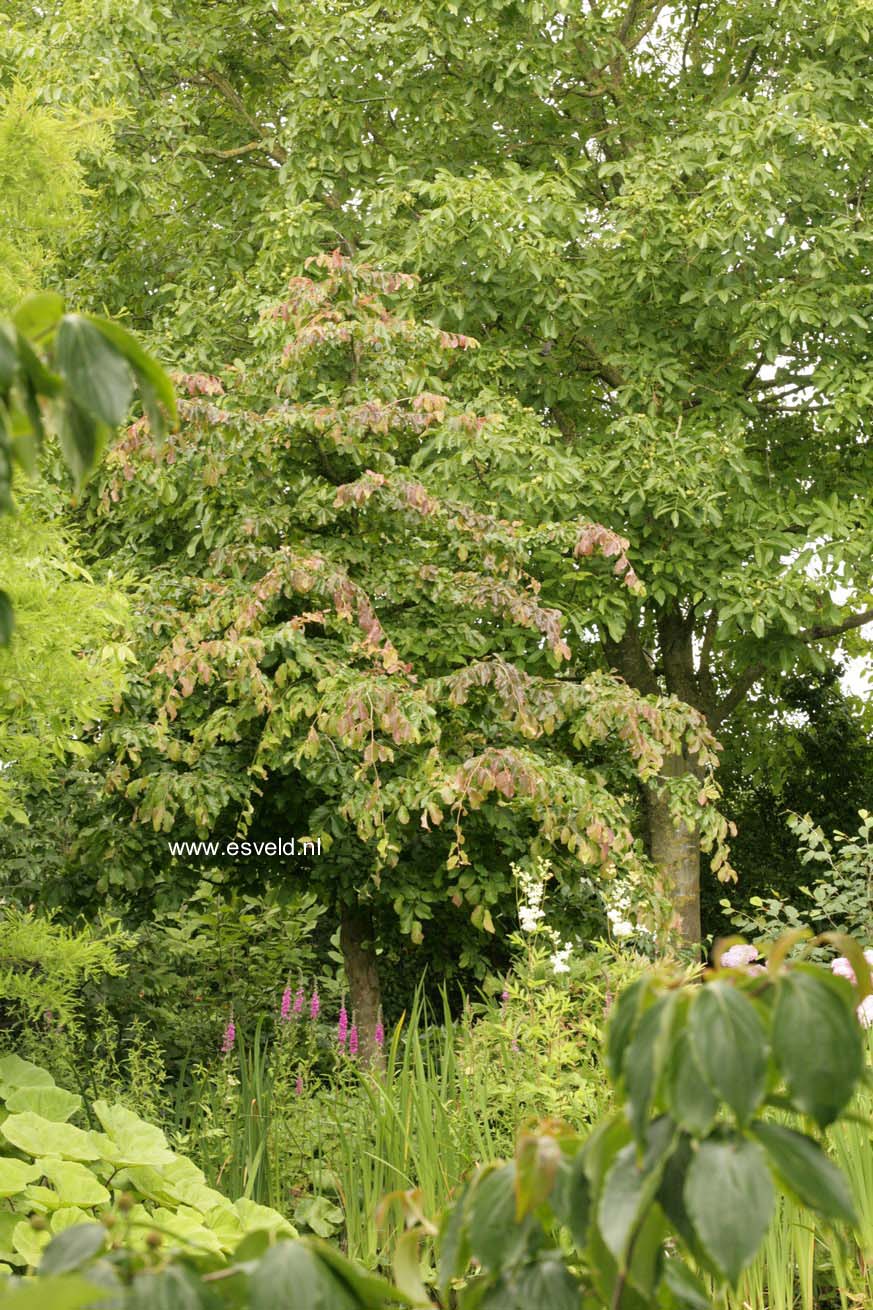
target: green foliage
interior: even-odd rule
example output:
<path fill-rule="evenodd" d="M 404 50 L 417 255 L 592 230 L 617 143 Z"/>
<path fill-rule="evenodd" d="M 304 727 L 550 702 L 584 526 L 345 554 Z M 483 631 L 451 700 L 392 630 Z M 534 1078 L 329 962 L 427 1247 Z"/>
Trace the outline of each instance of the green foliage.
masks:
<path fill-rule="evenodd" d="M 76 1029 L 81 1017 L 83 987 L 92 980 L 120 976 L 126 967 L 121 955 L 131 939 L 112 925 L 72 928 L 29 911 L 22 911 L 9 904 L 0 906 L 0 997 L 5 1027 L 22 1032 L 32 1026 L 50 1024 Z"/>
<path fill-rule="evenodd" d="M 0 243 L 0 314 L 8 314 L 25 295 L 35 292 L 54 274 L 59 246 L 81 234 L 85 223 L 84 207 L 85 185 L 81 156 L 105 151 L 109 140 L 106 124 L 99 121 L 102 116 L 62 111 L 39 102 L 39 97 L 19 83 L 5 89 L 0 86 L 0 185 L 3 191 L 5 220 Z"/>
<path fill-rule="evenodd" d="M 610 1026 L 610 1063 L 618 1097 L 627 1107 L 602 1118 L 588 1137 L 553 1121 L 521 1134 L 513 1162 L 482 1164 L 462 1187 L 437 1229 L 424 1217 L 422 1193 L 404 1188 L 387 1199 L 406 1216 L 394 1250 L 395 1287 L 360 1272 L 318 1237 L 289 1242 L 275 1232 L 241 1240 L 234 1263 L 221 1267 L 222 1252 L 192 1249 L 180 1257 L 153 1241 L 149 1247 L 126 1241 L 108 1251 L 104 1228 L 70 1227 L 44 1252 L 38 1278 L 74 1274 L 114 1290 L 123 1306 L 151 1305 L 167 1286 L 185 1287 L 187 1306 L 275 1307 L 319 1304 L 328 1310 L 403 1304 L 471 1307 L 488 1304 L 518 1309 L 700 1310 L 735 1306 L 734 1292 L 767 1236 L 775 1206 L 803 1207 L 825 1225 L 853 1224 L 857 1218 L 852 1188 L 817 1136 L 808 1131 L 807 1112 L 822 1126 L 839 1117 L 859 1082 L 862 1042 L 853 1011 L 859 996 L 851 985 L 812 965 L 783 963 L 788 942 L 775 947 L 766 970 L 755 972 L 744 966 L 710 971 L 691 987 L 671 976 L 645 975 L 620 995 Z M 130 1165 L 125 1157 L 163 1150 L 152 1129 L 124 1111 L 95 1106 L 105 1135 L 82 1133 L 71 1145 L 77 1170 L 50 1167 L 55 1186 L 79 1186 L 82 1155 L 103 1150 L 136 1179 L 154 1172 Z M 701 1074 L 699 1095 L 716 1107 L 714 1122 L 686 1130 L 671 1068 L 691 1051 Z M 793 1031 L 780 1017 L 801 993 L 811 1027 L 805 1067 L 796 1063 Z M 739 1101 L 740 1070 L 758 1057 L 763 1042 L 771 1072 Z M 421 1239 L 437 1241 L 436 1291 L 427 1293 L 418 1255 Z M 51 1190 L 12 1170 L 8 1182 L 40 1197 Z M 38 1228 L 18 1235 L 26 1257 L 46 1240 Z M 5 1295 L 14 1303 L 26 1283 L 7 1285 Z M 823 1086 L 827 1074 L 832 1091 L 824 1100 L 809 1089 Z M 14 1114 L 0 1131 L 21 1135 Z M 827 1034 L 840 1032 L 840 1047 L 827 1049 Z M 126 1145 L 113 1151 L 104 1142 L 125 1136 Z M 719 1054 L 707 1062 L 709 1033 Z"/>
<path fill-rule="evenodd" d="M 109 586 L 98 585 L 77 560 L 74 540 L 45 511 L 49 496 L 28 491 L 18 514 L 0 516 L 0 582 L 8 586 L 8 595 L 17 617 L 16 639 L 0 658 L 0 788 L 0 820 L 26 824 L 39 792 L 51 782 L 58 763 L 90 754 L 83 739 L 88 729 L 108 711 L 122 687 L 125 666 L 133 657 L 123 640 L 127 611 L 123 596 Z"/>
<path fill-rule="evenodd" d="M 725 898 L 721 903 L 727 917 L 738 931 L 764 941 L 773 940 L 786 931 L 804 928 L 816 935 L 829 931 L 843 933 L 869 944 L 873 939 L 873 819 L 866 810 L 860 810 L 860 826 L 854 836 L 837 832 L 830 840 L 809 816 L 789 815 L 786 823 L 797 841 L 801 869 L 818 868 L 821 875 L 807 884 L 798 881 L 795 894 L 790 901 L 774 892 L 767 896 L 754 895 L 738 906 Z"/>
<path fill-rule="evenodd" d="M 9 1267 L 39 1267 L 42 1275 L 62 1274 L 105 1248 L 109 1232 L 118 1233 L 131 1252 L 146 1252 L 155 1232 L 168 1251 L 202 1251 L 222 1260 L 251 1233 L 295 1233 L 280 1214 L 244 1198 L 234 1203 L 206 1184 L 204 1175 L 190 1160 L 170 1150 L 163 1132 L 124 1107 L 98 1100 L 89 1108 L 88 1121 L 95 1126 L 82 1128 L 66 1120 L 84 1117 L 81 1098 L 56 1087 L 49 1073 L 12 1053 L 0 1058 L 0 1093 L 7 1107 L 0 1129 L 8 1153 L 0 1159 L 0 1191 L 8 1204 L 0 1226 L 0 1257 Z M 68 1233 L 69 1237 L 47 1249 L 53 1236 Z"/>
<path fill-rule="evenodd" d="M 519 488 L 533 453 L 549 441 L 531 414 L 493 412 L 456 394 L 451 379 L 454 358 L 476 344 L 412 318 L 412 279 L 356 264 L 337 253 L 314 260 L 317 276 L 293 278 L 286 301 L 263 311 L 264 364 L 238 376 L 230 393 L 210 374 L 183 377 L 185 428 L 161 446 L 140 422 L 112 449 L 85 510 L 96 550 L 149 574 L 142 636 L 148 670 L 129 690 L 123 715 L 104 737 L 116 746 L 107 777 L 136 820 L 172 837 L 300 834 L 321 839 L 325 856 L 297 862 L 305 884 L 332 906 L 364 901 L 390 909 L 414 943 L 437 912 L 453 903 L 479 932 L 494 933 L 510 911 L 510 860 L 558 850 L 561 870 L 575 880 L 581 868 L 642 877 L 647 865 L 634 839 L 635 783 L 655 776 L 666 753 L 688 746 L 709 769 L 715 747 L 699 715 L 670 698 L 642 697 L 616 678 L 585 672 L 584 646 L 575 658 L 568 639 L 583 632 L 591 609 L 543 607 L 537 567 L 596 584 L 596 594 L 639 589 L 621 539 L 586 521 L 541 522 L 534 528 L 481 506 L 470 488 L 470 443 L 494 456 Z M 669 791 L 673 812 L 699 824 L 723 861 L 726 826 L 715 809 L 713 782 L 682 774 Z"/>
<path fill-rule="evenodd" d="M 10 319 L 0 320 L 0 514 L 13 510 L 12 483 L 15 465 L 32 475 L 47 432 L 57 437 L 62 456 L 79 489 L 97 461 L 112 429 L 124 419 L 136 392 L 157 436 L 164 432 L 165 420 L 176 421 L 175 399 L 170 379 L 127 330 L 102 318 L 65 313 L 63 299 L 54 292 L 40 292 L 22 302 Z M 12 605 L 7 592 L 0 592 L 0 644 L 8 644 L 12 630 Z"/>

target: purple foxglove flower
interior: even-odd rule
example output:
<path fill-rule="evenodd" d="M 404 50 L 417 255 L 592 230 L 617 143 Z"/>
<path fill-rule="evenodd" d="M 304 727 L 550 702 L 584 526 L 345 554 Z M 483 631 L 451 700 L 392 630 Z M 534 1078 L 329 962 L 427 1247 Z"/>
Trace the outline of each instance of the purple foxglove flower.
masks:
<path fill-rule="evenodd" d="M 315 1021 L 318 1017 L 320 1009 L 320 1002 L 317 987 L 315 987 L 311 998 L 309 1012 L 311 1021 Z"/>
<path fill-rule="evenodd" d="M 232 1015 L 226 1027 L 220 1052 L 224 1055 L 229 1054 L 235 1044 L 236 1030 Z"/>
<path fill-rule="evenodd" d="M 291 1007 L 291 991 L 290 986 L 286 986 L 282 995 L 280 1010 L 280 1018 L 285 1023 L 289 1018 Z"/>
<path fill-rule="evenodd" d="M 508 989 L 505 987 L 501 993 L 501 1003 L 505 1006 L 509 1002 L 510 998 L 510 994 Z"/>
<path fill-rule="evenodd" d="M 338 1045 L 341 1050 L 345 1050 L 348 1033 L 348 1015 L 346 1009 L 344 999 L 339 1013 L 337 1032 L 337 1039 Z"/>
<path fill-rule="evenodd" d="M 298 1075 L 295 1085 L 295 1095 L 299 1097 L 303 1094 L 303 1080 L 302 1076 Z"/>
<path fill-rule="evenodd" d="M 299 1016 L 303 1010 L 304 1002 L 304 991 L 302 985 L 299 985 L 294 997 L 293 1006 L 293 1013 L 295 1016 Z"/>
<path fill-rule="evenodd" d="M 385 1034 L 381 1013 L 374 1028 L 374 1043 L 376 1048 L 380 1050 L 384 1047 Z"/>
<path fill-rule="evenodd" d="M 354 1058 L 358 1053 L 359 1042 L 357 1025 L 353 1022 L 349 1033 L 348 1042 L 349 1055 Z"/>

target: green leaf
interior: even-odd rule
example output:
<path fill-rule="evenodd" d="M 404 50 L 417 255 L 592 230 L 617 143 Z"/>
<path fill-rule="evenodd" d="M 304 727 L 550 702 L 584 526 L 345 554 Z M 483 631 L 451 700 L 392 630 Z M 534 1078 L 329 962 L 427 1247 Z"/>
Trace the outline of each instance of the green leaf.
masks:
<path fill-rule="evenodd" d="M 689 1025 L 694 1054 L 704 1077 L 713 1091 L 733 1109 L 740 1123 L 747 1123 L 764 1098 L 768 1054 L 764 1025 L 751 1002 L 735 987 L 725 982 L 714 982 L 700 989 L 692 1000 Z"/>
<path fill-rule="evenodd" d="M 79 407 L 89 416 L 112 428 L 122 423 L 127 416 L 133 393 L 133 375 L 125 357 L 92 322 L 78 315 L 64 315 L 57 332 L 54 353 L 55 366 L 64 378 Z"/>
<path fill-rule="evenodd" d="M 3 1310 L 88 1310 L 92 1307 L 97 1307 L 112 1294 L 109 1289 L 99 1287 L 81 1276 L 64 1276 L 30 1281 L 3 1295 Z"/>
<path fill-rule="evenodd" d="M 10 1054 L 0 1058 L 0 1084 L 5 1084 L 13 1088 L 45 1086 L 49 1087 L 54 1086 L 54 1079 L 48 1071 L 37 1065 L 14 1054 Z"/>
<path fill-rule="evenodd" d="M 667 1096 L 671 1114 L 679 1124 L 694 1136 L 703 1137 L 708 1133 L 714 1121 L 718 1107 L 717 1099 L 705 1081 L 696 1057 L 688 1032 L 684 1030 L 678 1037 L 671 1054 Z"/>
<path fill-rule="evenodd" d="M 19 305 L 13 314 L 13 321 L 18 331 L 28 338 L 43 337 L 56 327 L 64 312 L 64 300 L 59 294 L 49 291 L 43 291 L 30 296 Z"/>
<path fill-rule="evenodd" d="M 87 315 L 86 320 L 99 331 L 125 358 L 137 376 L 143 395 L 143 401 L 151 423 L 156 432 L 160 432 L 160 418 L 157 427 L 150 411 L 150 399 L 145 393 L 149 389 L 165 410 L 173 425 L 178 421 L 176 399 L 172 381 L 158 363 L 142 347 L 134 336 L 114 321 Z"/>
<path fill-rule="evenodd" d="M 468 1232 L 471 1254 L 484 1268 L 495 1271 L 522 1259 L 529 1247 L 534 1234 L 540 1227 L 529 1214 L 519 1223 L 516 1218 L 516 1166 L 512 1162 L 484 1174 L 475 1187 L 468 1207 Z"/>
<path fill-rule="evenodd" d="M 517 1273 L 508 1275 L 510 1286 L 515 1296 L 515 1306 L 521 1308 L 546 1307 L 550 1310 L 579 1310 L 580 1300 L 580 1285 L 561 1260 L 549 1255 L 538 1261 L 522 1266 Z"/>
<path fill-rule="evenodd" d="M 8 1117 L 0 1126 L 0 1132 L 17 1148 L 35 1157 L 46 1155 L 84 1161 L 95 1160 L 100 1156 L 92 1134 L 69 1124 L 51 1121 L 31 1112 L 23 1112 Z"/>
<path fill-rule="evenodd" d="M 684 1190 L 685 1204 L 704 1251 L 728 1281 L 735 1286 L 742 1272 L 753 1260 L 766 1233 L 773 1211 L 775 1195 L 765 1156 L 758 1144 L 736 1134 L 709 1139 L 700 1145 L 690 1164 Z"/>
<path fill-rule="evenodd" d="M 516 1154 L 515 1186 L 516 1204 L 515 1217 L 518 1221 L 545 1202 L 551 1193 L 562 1156 L 561 1149 L 556 1139 L 545 1133 L 525 1133 L 520 1139 Z"/>
<path fill-rule="evenodd" d="M 466 1270 L 470 1257 L 470 1250 L 467 1223 L 471 1198 L 474 1189 L 471 1184 L 466 1184 L 458 1197 L 441 1221 L 439 1244 L 439 1255 L 437 1271 L 439 1292 L 444 1295 L 454 1278 L 458 1277 Z"/>
<path fill-rule="evenodd" d="M 108 432 L 105 425 L 94 420 L 93 416 L 71 399 L 58 413 L 58 439 L 65 462 L 73 475 L 76 486 L 79 490 L 97 463 Z"/>
<path fill-rule="evenodd" d="M 14 610 L 7 592 L 0 590 L 0 646 L 9 646 L 14 630 Z"/>
<path fill-rule="evenodd" d="M 29 1110 L 47 1119 L 58 1122 L 64 1122 L 82 1107 L 81 1097 L 58 1087 L 38 1086 L 29 1086 L 16 1089 L 5 1101 L 10 1114 Z"/>
<path fill-rule="evenodd" d="M 40 1158 L 35 1162 L 41 1173 L 49 1180 L 56 1190 L 62 1204 L 86 1207 L 108 1204 L 111 1200 L 111 1195 L 92 1171 L 80 1163 L 52 1158 Z"/>
<path fill-rule="evenodd" d="M 74 1271 L 90 1261 L 99 1252 L 104 1249 L 107 1239 L 107 1230 L 100 1224 L 85 1224 L 68 1228 L 54 1237 L 44 1251 L 39 1268 L 40 1276 L 57 1275 Z"/>
<path fill-rule="evenodd" d="M 550 1207 L 557 1218 L 567 1229 L 578 1250 L 585 1247 L 591 1207 L 591 1188 L 585 1172 L 585 1159 L 580 1150 L 573 1158 L 563 1157 L 558 1169 L 553 1190 L 549 1199 Z"/>
<path fill-rule="evenodd" d="M 850 1224 L 858 1223 L 849 1183 L 843 1173 L 826 1155 L 818 1143 L 808 1136 L 779 1124 L 768 1122 L 759 1122 L 752 1125 L 752 1131 L 765 1148 L 772 1167 L 786 1187 L 805 1205 L 829 1219 L 842 1220 Z"/>
<path fill-rule="evenodd" d="M 773 1052 L 795 1106 L 803 1113 L 811 1115 L 822 1128 L 835 1120 L 852 1095 L 863 1068 L 862 1032 L 854 1010 L 854 996 L 850 983 L 812 965 L 796 965 L 779 982 L 772 1026 Z"/>
<path fill-rule="evenodd" d="M 409 1298 L 384 1279 L 375 1274 L 362 1270 L 337 1250 L 335 1246 L 326 1241 L 307 1239 L 307 1243 L 349 1288 L 357 1298 L 359 1304 L 369 1310 L 377 1310 L 384 1305 L 409 1304 Z"/>
<path fill-rule="evenodd" d="M 150 1271 L 142 1272 L 136 1279 L 124 1303 L 126 1310 L 202 1310 L 217 1303 L 199 1277 L 192 1271 L 181 1265 L 171 1265 L 167 1268 L 154 1272 Z"/>
<path fill-rule="evenodd" d="M 28 1162 L 9 1157 L 0 1157 L 0 1199 L 16 1195 L 23 1191 L 27 1185 L 40 1177 L 40 1170 Z"/>
<path fill-rule="evenodd" d="M 101 1153 L 104 1159 L 117 1166 L 157 1166 L 174 1163 L 178 1157 L 169 1149 L 164 1133 L 156 1126 L 147 1122 L 131 1111 L 120 1105 L 110 1105 L 101 1099 L 93 1104 L 93 1110 L 109 1138 L 101 1140 Z"/>
<path fill-rule="evenodd" d="M 284 1240 L 271 1248 L 261 1260 L 251 1275 L 249 1284 L 250 1310 L 359 1310 L 355 1298 L 332 1272 L 324 1261 L 301 1240 Z"/>
<path fill-rule="evenodd" d="M 625 1056 L 624 1075 L 631 1124 L 638 1141 L 644 1143 L 647 1131 L 649 1115 L 655 1096 L 669 1045 L 669 1040 L 677 993 L 672 992 L 661 997 L 644 1013 Z"/>
<path fill-rule="evenodd" d="M 641 1014 L 648 983 L 645 978 L 639 978 L 622 990 L 614 1004 L 610 1015 L 606 1038 L 606 1054 L 607 1064 L 612 1081 L 617 1084 L 623 1072 L 625 1055 L 628 1045 L 632 1038 Z"/>
<path fill-rule="evenodd" d="M 17 372 L 19 360 L 16 335 L 6 321 L 0 321 L 0 393 L 7 392 Z"/>
<path fill-rule="evenodd" d="M 712 1310 L 712 1300 L 705 1287 L 686 1265 L 677 1259 L 668 1259 L 664 1265 L 661 1288 L 668 1295 L 659 1297 L 658 1305 L 664 1310 Z"/>
<path fill-rule="evenodd" d="M 618 1153 L 605 1180 L 597 1211 L 598 1228 L 605 1243 L 615 1258 L 621 1272 L 627 1268 L 630 1253 L 643 1223 L 655 1200 L 667 1162 L 676 1145 L 678 1130 L 670 1119 L 664 1116 L 651 1127 L 645 1153 L 641 1160 L 636 1142 L 629 1144 Z"/>

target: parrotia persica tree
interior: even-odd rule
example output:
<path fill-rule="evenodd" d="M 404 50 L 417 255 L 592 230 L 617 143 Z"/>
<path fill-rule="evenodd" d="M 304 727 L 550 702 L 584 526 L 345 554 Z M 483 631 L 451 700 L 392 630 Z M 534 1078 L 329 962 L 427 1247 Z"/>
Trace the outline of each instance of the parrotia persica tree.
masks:
<path fill-rule="evenodd" d="M 11 61 L 63 99 L 113 97 L 130 109 L 113 151 L 96 171 L 93 233 L 69 265 L 84 293 L 132 310 L 181 356 L 208 349 L 211 359 L 248 355 L 255 338 L 251 296 L 318 243 L 368 250 L 380 263 L 423 273 L 422 315 L 482 341 L 457 367 L 480 384 L 517 396 L 558 431 L 552 451 L 566 462 L 559 482 L 535 485 L 519 518 L 589 518 L 626 537 L 646 596 L 630 591 L 594 620 L 604 662 L 639 692 L 666 690 L 699 709 L 715 732 L 768 671 L 808 668 L 818 648 L 870 620 L 870 260 L 868 87 L 873 76 L 869 6 L 822 0 L 657 3 L 408 0 L 389 6 L 257 2 L 229 8 L 139 3 L 101 13 L 79 0 L 45 11 L 18 2 L 6 39 Z M 661 782 L 700 764 L 692 751 L 669 756 L 648 789 L 649 849 L 671 879 L 687 937 L 699 933 L 697 834 L 672 823 Z M 562 579 L 539 597 L 544 606 L 559 604 Z M 90 81 L 99 51 L 100 86 Z"/>
<path fill-rule="evenodd" d="M 453 366 L 476 342 L 415 321 L 408 307 L 412 278 L 352 263 L 338 252 L 316 259 L 317 277 L 293 277 L 286 298 L 261 319 L 263 367 L 237 373 L 227 393 L 214 375 L 187 375 L 180 433 L 158 445 L 140 420 L 107 456 L 88 508 L 88 528 L 97 551 L 150 577 L 142 609 L 144 674 L 109 736 L 115 755 L 108 781 L 156 831 L 180 836 L 321 839 L 323 858 L 285 862 L 284 877 L 302 876 L 340 916 L 342 945 L 359 1028 L 371 1033 L 380 1005 L 370 918 L 373 905 L 391 905 L 414 943 L 437 907 L 451 901 L 479 928 L 489 932 L 512 892 L 510 860 L 555 851 L 565 866 L 639 876 L 643 866 L 630 830 L 634 779 L 656 776 L 667 754 L 692 750 L 712 766 L 714 745 L 700 715 L 671 698 L 645 697 L 609 674 L 580 675 L 585 652 L 573 628 L 591 617 L 577 606 L 570 617 L 543 603 L 538 564 L 608 595 L 639 588 L 621 538 L 586 520 L 528 524 L 481 511 L 466 491 L 483 476 L 480 461 L 521 484 L 535 448 L 549 442 L 536 416 L 518 409 L 505 413 L 463 405 L 451 383 Z M 669 791 L 674 814 L 705 825 L 707 843 L 721 845 L 726 826 L 713 806 L 715 787 L 687 773 Z M 591 753 L 602 742 L 624 753 L 624 775 L 611 789 Z"/>

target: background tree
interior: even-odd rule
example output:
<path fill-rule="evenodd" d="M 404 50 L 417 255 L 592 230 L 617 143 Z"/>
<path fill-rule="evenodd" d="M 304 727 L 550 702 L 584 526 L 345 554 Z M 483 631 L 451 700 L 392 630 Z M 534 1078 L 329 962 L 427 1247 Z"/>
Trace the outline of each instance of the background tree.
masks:
<path fill-rule="evenodd" d="M 520 499 L 537 443 L 549 468 L 548 437 L 532 414 L 471 411 L 451 384 L 452 361 L 476 342 L 418 323 L 409 315 L 410 278 L 353 264 L 337 252 L 319 259 L 321 278 L 294 277 L 286 299 L 263 316 L 263 365 L 240 375 L 229 395 L 212 374 L 182 378 L 184 428 L 159 446 L 139 421 L 110 452 L 87 509 L 88 534 L 98 553 L 149 576 L 141 607 L 142 670 L 110 735 L 115 746 L 108 784 L 134 804 L 134 817 L 179 841 L 187 833 L 222 840 L 244 833 L 257 842 L 290 835 L 321 840 L 325 856 L 285 865 L 339 913 L 342 951 L 360 1029 L 372 1033 L 380 1004 L 371 919 L 373 906 L 391 906 L 413 943 L 421 941 L 426 923 L 450 901 L 487 933 L 514 899 L 510 861 L 555 851 L 565 870 L 598 869 L 639 881 L 646 867 L 631 831 L 633 778 L 652 776 L 682 742 L 714 764 L 711 740 L 699 715 L 671 699 L 646 698 L 602 672 L 580 677 L 567 616 L 542 604 L 538 561 L 605 592 L 639 588 L 620 538 L 586 521 L 527 524 L 480 510 L 466 489 L 476 474 L 465 453 L 469 440 Z M 673 812 L 705 823 L 708 845 L 725 837 L 713 783 L 684 778 L 669 793 Z M 599 742 L 625 755 L 616 788 L 588 750 Z"/>
<path fill-rule="evenodd" d="M 864 111 L 873 62 L 866 11 L 831 0 L 664 6 L 654 0 L 584 5 L 475 3 L 296 9 L 259 2 L 227 9 L 133 6 L 119 22 L 76 0 L 46 14 L 20 2 L 6 41 L 21 54 L 26 22 L 37 24 L 25 58 L 62 98 L 83 95 L 97 44 L 103 53 L 101 89 L 87 95 L 125 103 L 135 124 L 96 171 L 92 232 L 67 265 L 84 294 L 124 306 L 180 355 L 247 356 L 256 341 L 251 298 L 316 242 L 344 245 L 424 274 L 423 313 L 482 341 L 464 362 L 470 395 L 483 385 L 517 395 L 560 434 L 553 442 L 567 464 L 558 494 L 539 487 L 527 516 L 562 519 L 557 496 L 626 538 L 647 591 L 596 622 L 603 661 L 640 692 L 665 690 L 695 706 L 717 732 L 769 671 L 806 671 L 820 663 L 819 648 L 870 620 L 869 290 L 871 142 Z M 674 886 L 686 937 L 699 936 L 699 860 L 697 835 L 671 822 L 663 784 L 699 767 L 693 752 L 668 759 L 647 790 L 649 848 Z"/>

